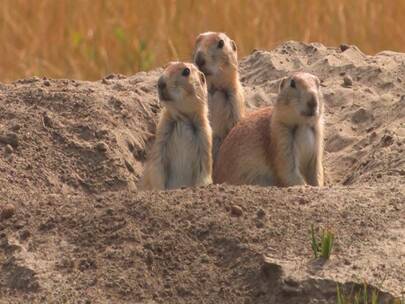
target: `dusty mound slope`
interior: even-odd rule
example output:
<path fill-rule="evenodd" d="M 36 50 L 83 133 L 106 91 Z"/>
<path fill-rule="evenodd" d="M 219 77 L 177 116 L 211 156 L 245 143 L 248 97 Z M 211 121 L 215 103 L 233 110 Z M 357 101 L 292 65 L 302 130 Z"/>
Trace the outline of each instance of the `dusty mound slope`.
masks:
<path fill-rule="evenodd" d="M 30 79 L 0 86 L 0 202 L 2 211 L 0 222 L 0 303 L 54 302 L 87 303 L 335 303 L 336 282 L 346 283 L 345 287 L 350 291 L 353 282 L 365 281 L 381 289 L 381 298 L 387 300 L 400 295 L 405 285 L 405 195 L 404 182 L 405 166 L 404 147 L 405 128 L 405 54 L 385 52 L 372 57 L 363 55 L 356 47 L 339 49 L 289 42 L 270 52 L 257 51 L 241 62 L 242 78 L 251 108 L 269 105 L 277 91 L 278 80 L 293 71 L 304 70 L 316 74 L 323 82 L 326 107 L 326 169 L 329 186 L 322 189 L 306 187 L 289 189 L 217 186 L 158 193 L 137 193 L 137 184 L 148 147 L 152 140 L 159 107 L 156 99 L 155 84 L 160 71 L 141 73 L 131 77 L 112 75 L 98 82 Z M 336 232 L 336 247 L 331 260 L 323 265 L 313 262 L 308 231 L 312 223 L 317 227 L 329 227 Z M 15 213 L 3 207 L 10 202 L 16 207 Z"/>
<path fill-rule="evenodd" d="M 52 193 L 90 192 L 90 193 L 124 189 L 136 189 L 135 183 L 139 176 L 145 156 L 144 151 L 145 143 L 154 133 L 156 115 L 158 111 L 154 89 L 157 72 L 148 74 L 140 73 L 133 77 L 124 79 L 118 75 L 111 75 L 99 82 L 81 82 L 70 80 L 49 81 L 35 78 L 21 81 L 1 87 L 0 96 L 0 143 L 10 143 L 15 152 L 1 158 L 0 165 L 4 173 L 1 177 L 4 183 L 12 184 L 17 189 L 24 189 L 28 191 Z"/>

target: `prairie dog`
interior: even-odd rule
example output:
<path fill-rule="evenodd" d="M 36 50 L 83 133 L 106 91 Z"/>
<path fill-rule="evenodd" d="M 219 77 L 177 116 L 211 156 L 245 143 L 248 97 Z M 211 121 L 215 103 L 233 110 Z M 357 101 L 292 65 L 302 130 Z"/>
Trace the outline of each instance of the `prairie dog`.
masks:
<path fill-rule="evenodd" d="M 231 131 L 221 147 L 214 171 L 214 182 L 219 183 L 269 185 L 288 186 L 309 184 L 315 186 L 323 186 L 324 180 L 322 163 L 323 151 L 323 104 L 320 89 L 320 80 L 315 76 L 307 73 L 299 72 L 289 77 L 282 79 L 279 89 L 279 94 L 273 108 L 264 108 L 250 114 Z"/>
<path fill-rule="evenodd" d="M 156 138 L 145 167 L 142 188 L 146 190 L 151 189 L 163 190 L 189 186 L 207 185 L 212 183 L 212 133 L 208 118 L 207 90 L 205 76 L 192 63 L 172 62 L 167 67 L 158 81 L 159 100 L 164 105 L 157 128 Z"/>
<path fill-rule="evenodd" d="M 237 48 L 235 42 L 229 38 L 225 33 L 207 32 L 199 35 L 196 40 L 193 55 L 194 62 L 205 75 L 207 80 L 209 112 L 209 118 L 213 132 L 213 155 L 214 163 L 220 146 L 226 136 L 229 132 L 244 115 L 245 111 L 245 103 L 243 89 L 239 79 L 237 53 Z"/>

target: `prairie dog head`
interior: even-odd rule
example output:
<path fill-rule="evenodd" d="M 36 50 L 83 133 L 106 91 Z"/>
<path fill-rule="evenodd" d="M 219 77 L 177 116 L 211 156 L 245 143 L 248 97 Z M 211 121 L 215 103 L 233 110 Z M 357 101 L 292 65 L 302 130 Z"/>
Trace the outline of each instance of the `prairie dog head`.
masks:
<path fill-rule="evenodd" d="M 167 66 L 158 81 L 158 89 L 159 99 L 168 110 L 173 113 L 186 114 L 193 114 L 207 107 L 207 88 L 204 74 L 197 69 L 193 64 L 180 62 L 170 62 Z"/>
<path fill-rule="evenodd" d="M 228 71 L 237 71 L 237 48 L 235 42 L 229 38 L 226 34 L 215 32 L 207 32 L 199 35 L 196 40 L 193 55 L 193 60 L 197 67 L 207 76 L 219 76 Z"/>
<path fill-rule="evenodd" d="M 275 108 L 287 121 L 285 122 L 312 122 L 317 120 L 323 114 L 323 107 L 322 98 L 320 90 L 320 82 L 319 78 L 311 74 L 303 72 L 298 72 L 291 76 L 282 79 L 279 89 L 279 94 L 276 103 Z"/>

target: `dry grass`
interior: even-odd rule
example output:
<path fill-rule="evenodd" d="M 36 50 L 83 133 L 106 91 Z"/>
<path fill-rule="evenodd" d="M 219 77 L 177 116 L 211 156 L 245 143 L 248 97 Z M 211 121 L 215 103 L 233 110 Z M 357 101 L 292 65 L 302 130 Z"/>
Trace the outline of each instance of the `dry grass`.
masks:
<path fill-rule="evenodd" d="M 1 0 L 0 5 L 0 80 L 5 81 L 35 75 L 54 77 L 86 79 L 97 79 L 109 73 L 131 74 L 141 70 L 149 69 L 174 59 L 189 60 L 194 38 L 198 33 L 209 30 L 224 31 L 238 42 L 240 55 L 247 55 L 254 48 L 270 49 L 284 40 L 316 41 L 329 45 L 338 45 L 343 42 L 358 45 L 365 53 L 374 53 L 384 49 L 405 51 L 405 37 L 403 30 L 405 11 L 405 0 L 222 0 L 181 0 L 177 1 L 159 0 Z"/>

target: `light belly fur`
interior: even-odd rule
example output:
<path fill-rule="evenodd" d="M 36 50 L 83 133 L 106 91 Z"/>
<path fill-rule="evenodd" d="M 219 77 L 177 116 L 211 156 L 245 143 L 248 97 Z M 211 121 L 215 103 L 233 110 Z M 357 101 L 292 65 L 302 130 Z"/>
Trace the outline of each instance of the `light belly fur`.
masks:
<path fill-rule="evenodd" d="M 196 136 L 193 129 L 189 124 L 181 122 L 177 122 L 169 139 L 167 148 L 168 155 L 173 156 L 168 160 L 169 174 L 168 183 L 167 187 L 170 189 L 185 186 L 192 186 L 197 176 L 198 165 L 197 162 L 199 150 L 197 144 Z"/>
<path fill-rule="evenodd" d="M 299 166 L 301 172 L 305 172 L 308 166 L 312 160 L 315 155 L 315 136 L 314 132 L 311 127 L 305 126 L 301 126 L 296 130 L 294 143 L 294 147 L 296 151 L 297 159 Z"/>

